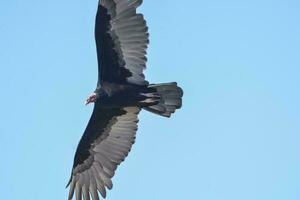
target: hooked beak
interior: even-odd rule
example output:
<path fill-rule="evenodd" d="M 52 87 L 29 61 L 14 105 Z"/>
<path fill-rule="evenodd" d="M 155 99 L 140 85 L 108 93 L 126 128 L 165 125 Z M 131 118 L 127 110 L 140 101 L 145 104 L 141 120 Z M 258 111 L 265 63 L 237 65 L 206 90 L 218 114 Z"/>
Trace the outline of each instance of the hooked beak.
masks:
<path fill-rule="evenodd" d="M 86 106 L 91 103 L 91 101 L 90 103 L 87 99 L 85 102 L 85 106 Z"/>

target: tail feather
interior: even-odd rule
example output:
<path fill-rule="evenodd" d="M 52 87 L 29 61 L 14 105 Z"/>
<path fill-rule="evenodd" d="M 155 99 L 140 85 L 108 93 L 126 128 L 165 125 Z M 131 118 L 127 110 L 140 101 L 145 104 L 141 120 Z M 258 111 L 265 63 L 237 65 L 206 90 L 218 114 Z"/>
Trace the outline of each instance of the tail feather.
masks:
<path fill-rule="evenodd" d="M 171 83 L 153 84 L 149 85 L 149 88 L 155 89 L 159 96 L 160 96 L 160 100 L 158 104 L 144 108 L 146 110 L 159 115 L 167 117 L 170 117 L 172 113 L 173 113 L 182 106 L 182 102 L 183 90 L 179 87 L 178 87 L 176 81 Z"/>

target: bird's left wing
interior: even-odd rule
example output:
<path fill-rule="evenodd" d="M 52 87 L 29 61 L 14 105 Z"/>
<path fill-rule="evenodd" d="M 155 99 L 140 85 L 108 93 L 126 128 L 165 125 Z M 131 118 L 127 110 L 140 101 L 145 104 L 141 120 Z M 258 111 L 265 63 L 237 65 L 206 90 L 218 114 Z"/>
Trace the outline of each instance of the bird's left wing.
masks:
<path fill-rule="evenodd" d="M 71 178 L 68 184 L 70 186 L 69 199 L 72 199 L 75 192 L 76 196 L 76 200 L 81 200 L 83 195 L 85 200 L 89 200 L 91 196 L 95 200 L 99 200 L 98 191 L 105 199 L 106 193 L 106 188 L 111 189 L 112 187 L 112 183 L 111 179 L 113 176 L 117 167 L 125 158 L 131 149 L 132 145 L 135 141 L 135 137 L 137 128 L 138 117 L 137 116 L 141 109 L 137 107 L 129 107 L 109 109 L 100 108 L 96 103 L 92 116 L 82 137 L 77 148 L 74 161 Z"/>

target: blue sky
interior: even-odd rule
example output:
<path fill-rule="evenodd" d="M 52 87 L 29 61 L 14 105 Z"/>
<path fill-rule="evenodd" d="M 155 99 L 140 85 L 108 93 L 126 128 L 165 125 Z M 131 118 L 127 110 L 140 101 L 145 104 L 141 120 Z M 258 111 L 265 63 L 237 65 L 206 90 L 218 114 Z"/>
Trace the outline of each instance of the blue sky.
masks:
<path fill-rule="evenodd" d="M 183 2 L 171 0 L 156 1 L 144 0 L 144 4 L 139 10 L 145 14 L 150 29 L 150 43 L 148 68 L 145 73 L 149 81 L 154 83 L 176 81 L 182 86 L 185 92 L 183 108 L 170 119 L 165 119 L 146 112 L 141 112 L 137 141 L 127 159 L 119 168 L 114 179 L 114 189 L 108 193 L 108 200 L 164 200 L 168 199 L 179 200 L 296 200 L 300 199 L 300 58 L 300 2 L 295 0 L 278 1 L 274 0 L 224 1 L 218 0 L 206 1 L 192 0 Z M 0 189 L 1 199 L 10 200 L 42 200 L 66 199 L 68 191 L 64 188 L 68 180 L 77 144 L 91 114 L 92 106 L 83 106 L 84 100 L 95 87 L 97 75 L 96 51 L 93 37 L 94 19 L 97 4 L 96 0 L 74 1 L 1 0 L 0 5 L 0 86 L 1 92 L 0 111 Z"/>

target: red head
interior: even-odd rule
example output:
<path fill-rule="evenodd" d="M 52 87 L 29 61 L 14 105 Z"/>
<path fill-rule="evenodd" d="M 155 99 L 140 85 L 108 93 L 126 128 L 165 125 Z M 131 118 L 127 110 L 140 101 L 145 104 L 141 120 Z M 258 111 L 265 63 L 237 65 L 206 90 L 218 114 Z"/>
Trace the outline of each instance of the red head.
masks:
<path fill-rule="evenodd" d="M 96 93 L 92 93 L 87 99 L 85 102 L 85 105 L 87 105 L 96 101 L 97 97 L 97 94 Z"/>

